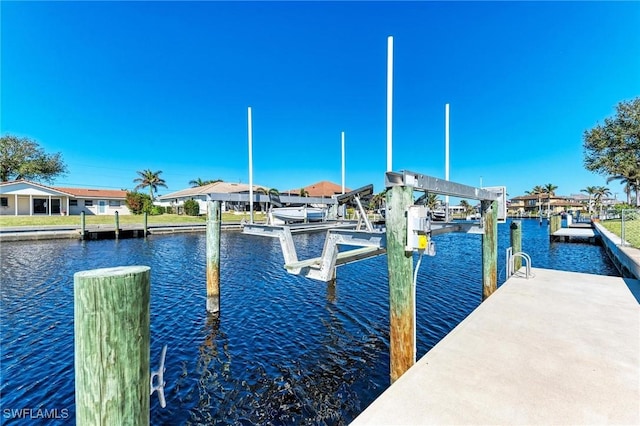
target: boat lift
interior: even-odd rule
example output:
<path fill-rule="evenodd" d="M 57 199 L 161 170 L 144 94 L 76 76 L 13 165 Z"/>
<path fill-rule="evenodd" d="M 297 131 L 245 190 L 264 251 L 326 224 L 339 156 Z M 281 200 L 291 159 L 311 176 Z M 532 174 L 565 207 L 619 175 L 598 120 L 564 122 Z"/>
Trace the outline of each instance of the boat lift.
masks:
<path fill-rule="evenodd" d="M 362 199 L 373 194 L 373 185 L 368 185 L 336 197 L 337 205 L 350 205 L 356 207 L 358 222 L 354 229 L 345 229 L 338 226 L 328 229 L 321 257 L 318 257 L 299 261 L 293 239 L 292 234 L 306 230 L 317 230 L 318 224 L 311 229 L 304 225 L 270 225 L 244 224 L 243 234 L 279 238 L 285 263 L 284 267 L 289 273 L 327 282 L 336 278 L 336 267 L 386 253 L 386 229 L 374 229 L 362 204 Z M 421 191 L 480 199 L 498 200 L 498 221 L 506 219 L 506 189 L 503 187 L 478 189 L 412 172 L 395 173 L 389 172 L 386 176 L 386 187 L 397 185 L 411 185 L 417 191 Z M 407 212 L 407 242 L 406 251 L 421 250 L 435 256 L 435 248 L 431 239 L 432 236 L 450 232 L 456 232 L 484 234 L 482 222 L 434 222 L 429 218 L 426 206 L 411 206 Z M 350 246 L 347 250 L 339 250 L 339 246 Z"/>
<path fill-rule="evenodd" d="M 297 254 L 292 235 L 292 230 L 296 231 L 298 227 L 285 225 L 267 225 L 245 224 L 242 230 L 245 234 L 279 238 L 285 262 L 284 267 L 289 273 L 327 282 L 336 278 L 336 267 L 386 253 L 386 231 L 382 229 L 375 229 L 369 220 L 361 201 L 362 197 L 367 197 L 373 194 L 373 185 L 368 185 L 336 197 L 337 205 L 354 205 L 357 209 L 358 221 L 354 229 L 328 229 L 321 257 L 304 260 L 298 260 Z M 338 246 L 351 246 L 351 249 L 340 251 Z"/>

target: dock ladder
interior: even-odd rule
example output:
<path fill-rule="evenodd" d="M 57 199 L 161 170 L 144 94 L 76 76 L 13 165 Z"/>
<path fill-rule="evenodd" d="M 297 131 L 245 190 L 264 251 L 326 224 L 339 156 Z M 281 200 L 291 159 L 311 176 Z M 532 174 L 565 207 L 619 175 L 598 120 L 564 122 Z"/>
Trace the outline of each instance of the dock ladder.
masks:
<path fill-rule="evenodd" d="M 529 255 L 523 252 L 519 252 L 513 253 L 513 247 L 506 248 L 506 269 L 507 279 L 516 274 L 519 271 L 515 271 L 515 259 L 518 258 L 524 259 L 526 263 L 525 276 L 527 279 L 533 276 L 531 272 L 531 259 Z"/>

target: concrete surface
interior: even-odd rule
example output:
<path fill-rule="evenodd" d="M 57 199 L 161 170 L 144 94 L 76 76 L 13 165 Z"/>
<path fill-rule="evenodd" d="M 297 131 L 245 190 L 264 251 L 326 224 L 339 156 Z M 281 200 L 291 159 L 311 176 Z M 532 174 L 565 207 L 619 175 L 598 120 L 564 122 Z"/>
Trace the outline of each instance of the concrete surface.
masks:
<path fill-rule="evenodd" d="M 640 290 L 640 282 L 621 278 L 533 268 L 534 278 L 512 277 L 463 321 L 353 421 L 352 425 L 416 425 L 439 424 L 474 425 L 578 425 L 613 424 L 640 425 L 640 305 L 629 289 Z"/>

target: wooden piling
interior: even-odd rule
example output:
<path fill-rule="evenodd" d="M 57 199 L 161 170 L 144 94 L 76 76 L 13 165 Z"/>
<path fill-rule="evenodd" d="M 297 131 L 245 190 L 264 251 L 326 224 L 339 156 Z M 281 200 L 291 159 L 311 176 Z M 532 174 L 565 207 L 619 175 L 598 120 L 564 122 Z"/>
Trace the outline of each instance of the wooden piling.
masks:
<path fill-rule="evenodd" d="M 86 223 L 85 212 L 83 211 L 82 210 L 80 214 L 81 220 L 81 238 L 83 241 L 86 237 Z"/>
<path fill-rule="evenodd" d="M 150 345 L 150 268 L 146 266 L 129 266 L 83 271 L 74 274 L 74 321 L 76 425 L 111 425 L 120 424 L 149 425 L 150 387 L 149 351 Z"/>
<path fill-rule="evenodd" d="M 118 211 L 115 211 L 114 215 L 115 219 L 115 238 L 118 239 L 119 237 L 119 215 Z"/>
<path fill-rule="evenodd" d="M 406 212 L 409 206 L 413 204 L 413 187 L 407 186 L 393 186 L 386 193 L 386 232 L 389 287 L 390 319 L 390 374 L 392 383 L 408 370 L 415 362 L 415 319 L 414 315 L 415 295 L 413 288 L 413 261 L 412 252 L 405 252 L 407 225 Z"/>
<path fill-rule="evenodd" d="M 148 229 L 148 214 L 149 213 L 145 212 L 143 214 L 143 235 L 145 239 L 147 237 Z"/>
<path fill-rule="evenodd" d="M 497 202 L 493 201 L 481 200 L 481 206 L 483 221 L 482 252 L 483 284 L 482 301 L 486 300 L 491 294 L 497 290 L 497 209 Z"/>
<path fill-rule="evenodd" d="M 209 313 L 219 314 L 220 306 L 220 246 L 221 218 L 220 201 L 208 201 L 207 212 L 206 237 L 206 275 L 207 297 L 206 308 Z"/>
<path fill-rule="evenodd" d="M 510 243 L 514 254 L 522 251 L 522 231 L 521 222 L 515 220 L 511 222 L 510 229 Z M 522 258 L 518 256 L 514 257 L 514 271 L 518 271 L 522 266 Z"/>
<path fill-rule="evenodd" d="M 549 233 L 550 241 L 554 241 L 556 239 L 553 234 L 557 231 L 561 229 L 562 225 L 562 220 L 561 216 L 557 215 L 556 215 L 549 217 Z"/>

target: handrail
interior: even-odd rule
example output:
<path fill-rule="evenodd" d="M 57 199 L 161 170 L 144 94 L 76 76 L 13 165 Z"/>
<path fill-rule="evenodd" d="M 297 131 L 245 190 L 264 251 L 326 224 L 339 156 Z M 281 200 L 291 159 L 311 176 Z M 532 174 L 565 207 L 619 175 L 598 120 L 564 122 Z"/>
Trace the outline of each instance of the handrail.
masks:
<path fill-rule="evenodd" d="M 524 252 L 519 252 L 513 253 L 512 247 L 508 247 L 506 251 L 506 263 L 507 279 L 516 273 L 515 268 L 515 258 L 519 257 L 525 260 L 526 262 L 525 276 L 527 279 L 534 276 L 531 272 L 531 259 L 529 255 Z"/>

